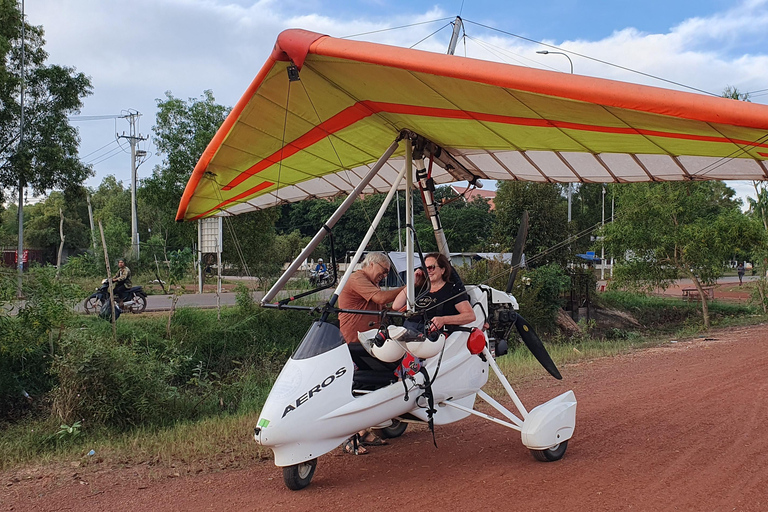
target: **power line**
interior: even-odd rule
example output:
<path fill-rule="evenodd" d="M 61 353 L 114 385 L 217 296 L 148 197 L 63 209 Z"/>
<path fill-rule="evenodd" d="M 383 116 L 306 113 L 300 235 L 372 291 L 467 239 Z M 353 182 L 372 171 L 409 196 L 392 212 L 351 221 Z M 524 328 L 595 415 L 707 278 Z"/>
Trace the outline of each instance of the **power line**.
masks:
<path fill-rule="evenodd" d="M 513 37 L 537 44 L 583 58 L 620 69 L 668 83 L 709 95 L 719 97 L 720 95 L 680 83 L 675 81 L 662 78 L 652 74 L 643 72 L 592 57 L 569 50 L 545 43 L 509 32 L 504 31 L 490 26 L 468 20 L 463 21 Z"/>
<path fill-rule="evenodd" d="M 120 115 L 89 115 L 91 116 L 85 115 L 87 116 L 67 116 L 67 120 L 75 122 L 88 121 L 98 120 L 115 119 L 120 118 L 126 116 Z"/>

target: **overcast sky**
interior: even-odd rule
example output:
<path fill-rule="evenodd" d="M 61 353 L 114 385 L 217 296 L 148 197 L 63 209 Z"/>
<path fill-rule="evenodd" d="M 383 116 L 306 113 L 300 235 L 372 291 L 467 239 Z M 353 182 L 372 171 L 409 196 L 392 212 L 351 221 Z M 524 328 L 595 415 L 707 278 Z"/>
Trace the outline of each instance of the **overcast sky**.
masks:
<path fill-rule="evenodd" d="M 465 22 L 465 35 L 455 53 L 471 57 L 568 72 L 571 65 L 563 55 L 537 55 L 536 50 L 556 50 L 539 42 L 580 54 L 571 56 L 575 73 L 678 89 L 686 87 L 719 95 L 729 85 L 751 94 L 751 101 L 768 104 L 768 0 L 646 0 L 642 2 L 599 0 L 552 0 L 546 3 L 493 0 L 430 2 L 391 0 L 318 1 L 268 0 L 257 2 L 242 0 L 25 0 L 25 10 L 30 24 L 44 26 L 50 63 L 73 66 L 93 79 L 94 92 L 85 101 L 82 116 L 120 115 L 130 109 L 141 112 L 140 134 L 151 135 L 157 101 L 168 91 L 180 98 L 200 97 L 204 90 L 212 90 L 218 103 L 233 106 L 269 56 L 278 33 L 287 28 L 301 28 L 338 37 L 354 36 L 358 39 L 445 53 L 451 34 L 450 22 L 459 14 Z M 81 158 L 92 165 L 97 175 L 86 183 L 93 187 L 111 173 L 128 185 L 130 178 L 130 158 L 127 143 L 114 137 L 130 129 L 126 119 L 76 121 L 81 133 Z M 146 176 L 160 160 L 150 139 L 141 145 L 151 156 L 139 169 L 139 177 Z M 751 184 L 730 183 L 742 195 L 752 192 Z M 383 29 L 414 25 L 397 31 Z"/>

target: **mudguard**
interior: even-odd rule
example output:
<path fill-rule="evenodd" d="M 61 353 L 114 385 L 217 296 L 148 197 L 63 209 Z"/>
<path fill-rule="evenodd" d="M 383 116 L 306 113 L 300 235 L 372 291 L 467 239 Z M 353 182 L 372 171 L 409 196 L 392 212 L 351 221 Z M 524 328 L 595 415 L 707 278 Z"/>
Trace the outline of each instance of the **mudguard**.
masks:
<path fill-rule="evenodd" d="M 527 448 L 537 450 L 545 450 L 571 438 L 575 428 L 576 400 L 573 391 L 568 391 L 542 404 L 531 410 L 525 419 L 521 431 L 522 442 Z"/>

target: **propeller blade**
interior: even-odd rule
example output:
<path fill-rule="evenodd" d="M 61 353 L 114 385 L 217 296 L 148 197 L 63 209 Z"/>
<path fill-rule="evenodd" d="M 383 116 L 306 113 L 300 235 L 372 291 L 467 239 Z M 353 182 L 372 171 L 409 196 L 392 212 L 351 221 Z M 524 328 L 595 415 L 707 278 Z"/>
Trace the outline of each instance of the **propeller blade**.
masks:
<path fill-rule="evenodd" d="M 528 211 L 526 209 L 522 215 L 520 224 L 513 248 L 512 259 L 512 268 L 506 288 L 506 293 L 509 294 L 512 289 L 518 272 L 524 249 L 528 231 L 529 217 Z"/>
<path fill-rule="evenodd" d="M 524 343 L 541 365 L 556 379 L 561 380 L 562 377 L 555 364 L 546 350 L 540 339 L 528 322 L 521 316 L 517 314 L 515 325 Z"/>

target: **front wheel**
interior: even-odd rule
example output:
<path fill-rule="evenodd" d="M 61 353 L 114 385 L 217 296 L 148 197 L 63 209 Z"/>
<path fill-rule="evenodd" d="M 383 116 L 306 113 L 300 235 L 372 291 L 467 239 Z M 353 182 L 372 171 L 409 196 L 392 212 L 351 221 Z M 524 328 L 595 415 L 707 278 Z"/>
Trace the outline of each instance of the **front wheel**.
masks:
<path fill-rule="evenodd" d="M 317 458 L 291 466 L 283 467 L 283 476 L 285 485 L 292 490 L 301 490 L 309 485 L 314 474 L 317 463 Z"/>
<path fill-rule="evenodd" d="M 133 304 L 129 305 L 129 312 L 136 314 L 141 313 L 145 311 L 147 302 L 145 297 L 140 295 L 134 295 L 132 299 Z"/>
<path fill-rule="evenodd" d="M 101 307 L 101 303 L 97 296 L 91 296 L 85 300 L 84 305 L 83 303 L 84 309 L 86 314 L 94 314 L 99 312 Z"/>
<path fill-rule="evenodd" d="M 564 455 L 566 451 L 568 443 L 568 439 L 548 449 L 542 450 L 530 450 L 535 459 L 542 462 L 550 462 L 560 460 Z"/>
<path fill-rule="evenodd" d="M 408 425 L 405 421 L 402 421 L 398 419 L 392 419 L 392 424 L 386 427 L 380 429 L 376 429 L 376 434 L 384 438 L 396 438 L 401 436 L 405 431 Z"/>

